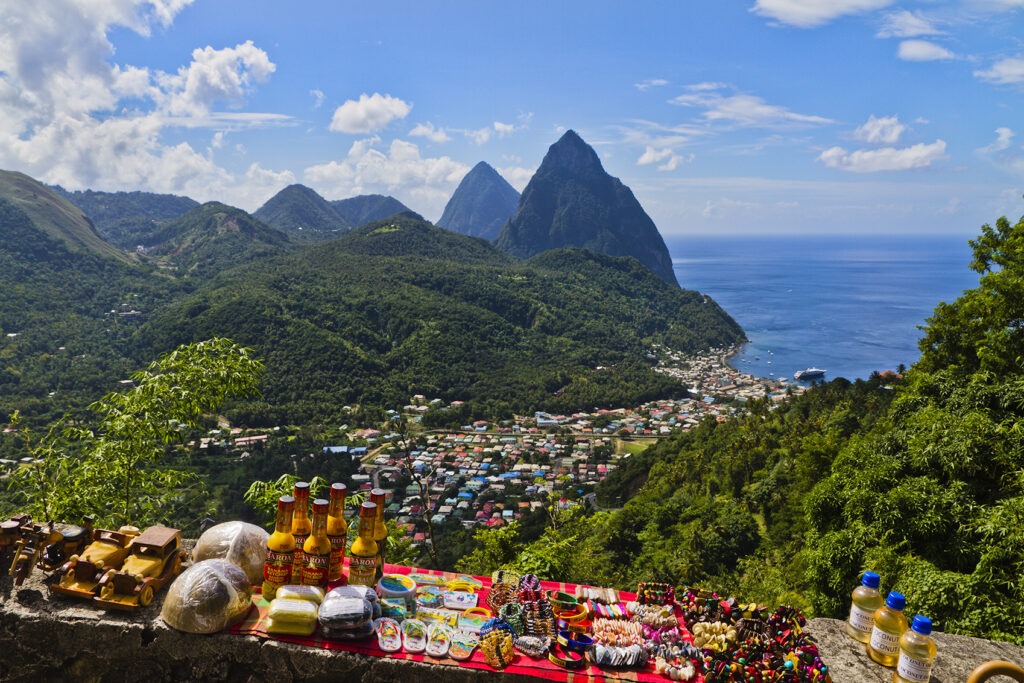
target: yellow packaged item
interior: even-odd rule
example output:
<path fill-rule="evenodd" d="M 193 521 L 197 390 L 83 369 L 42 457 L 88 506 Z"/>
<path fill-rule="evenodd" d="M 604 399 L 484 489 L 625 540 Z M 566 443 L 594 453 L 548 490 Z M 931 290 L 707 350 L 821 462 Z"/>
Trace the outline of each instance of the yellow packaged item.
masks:
<path fill-rule="evenodd" d="M 318 605 L 323 601 L 325 593 L 324 589 L 318 586 L 302 585 L 286 585 L 279 588 L 277 594 L 277 599 L 294 599 L 307 601 Z"/>
<path fill-rule="evenodd" d="M 317 619 L 317 605 L 306 600 L 290 599 L 276 599 L 270 602 L 268 617 L 278 622 L 305 623 L 315 624 Z"/>
<path fill-rule="evenodd" d="M 266 632 L 273 635 L 291 635 L 308 636 L 312 635 L 316 627 L 316 621 L 307 623 L 303 622 L 280 621 L 270 618 L 268 618 L 265 624 Z"/>

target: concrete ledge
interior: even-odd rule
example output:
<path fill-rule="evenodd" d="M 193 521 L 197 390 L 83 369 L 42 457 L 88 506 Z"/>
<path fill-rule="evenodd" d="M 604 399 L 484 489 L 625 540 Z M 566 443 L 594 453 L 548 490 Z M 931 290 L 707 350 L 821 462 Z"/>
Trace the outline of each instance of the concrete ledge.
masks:
<path fill-rule="evenodd" d="M 78 683 L 136 681 L 151 683 L 189 681 L 302 682 L 357 681 L 363 683 L 381 683 L 429 681 L 433 683 L 522 682 L 540 679 L 493 672 L 434 665 L 305 647 L 256 637 L 216 634 L 204 636 L 182 633 L 167 627 L 159 617 L 159 597 L 150 607 L 135 613 L 108 612 L 79 601 L 48 595 L 39 571 L 22 587 L 14 587 L 10 577 L 0 577 L 0 680 L 11 683 L 72 680 Z M 844 634 L 842 621 L 814 618 L 807 627 L 818 640 L 823 660 L 831 669 L 834 683 L 890 683 L 892 671 L 870 661 L 861 645 Z M 973 668 L 989 659 L 1002 659 L 1024 666 L 1024 648 L 1008 644 L 937 633 L 939 655 L 931 683 L 963 683 Z"/>

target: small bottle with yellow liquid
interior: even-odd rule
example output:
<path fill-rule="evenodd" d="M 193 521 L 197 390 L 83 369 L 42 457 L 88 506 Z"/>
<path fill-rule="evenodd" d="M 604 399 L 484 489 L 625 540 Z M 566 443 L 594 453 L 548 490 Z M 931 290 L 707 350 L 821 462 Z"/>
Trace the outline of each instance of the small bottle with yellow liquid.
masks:
<path fill-rule="evenodd" d="M 378 550 L 377 543 L 374 539 L 374 530 L 377 506 L 371 502 L 367 501 L 361 504 L 358 526 L 358 536 L 353 542 L 349 552 L 349 585 L 355 585 L 374 586 L 376 582 L 376 575 L 378 556 Z"/>
<path fill-rule="evenodd" d="M 290 496 L 281 496 L 278 501 L 277 514 L 274 532 L 268 537 L 264 567 L 264 581 L 262 585 L 262 593 L 265 600 L 273 600 L 279 587 L 290 583 L 294 558 L 295 540 L 291 532 L 294 507 L 294 498 Z"/>
<path fill-rule="evenodd" d="M 371 489 L 371 501 L 377 506 L 374 527 L 374 539 L 378 546 L 378 555 L 375 580 L 379 580 L 383 574 L 383 570 L 385 559 L 386 543 L 388 534 L 384 515 L 386 499 L 386 492 L 378 488 Z"/>
<path fill-rule="evenodd" d="M 309 505 L 310 483 L 302 481 L 294 483 L 293 494 L 295 505 L 292 523 L 292 531 L 296 544 L 294 553 L 291 583 L 297 585 L 301 583 L 301 569 L 304 563 L 303 556 L 303 550 L 305 542 L 312 530 L 312 526 L 309 516 Z"/>
<path fill-rule="evenodd" d="M 348 524 L 344 517 L 344 507 L 347 491 L 346 485 L 342 483 L 333 483 L 330 490 L 327 524 L 327 535 L 332 547 L 330 560 L 328 580 L 334 582 L 343 579 L 343 568 L 348 529 Z"/>
<path fill-rule="evenodd" d="M 867 652 L 871 659 L 887 667 L 895 667 L 898 660 L 900 638 L 909 626 L 903 611 L 905 607 L 905 595 L 892 590 L 887 596 L 885 604 L 874 613 L 872 630 L 870 639 L 867 645 Z"/>
<path fill-rule="evenodd" d="M 849 616 L 845 627 L 848 635 L 863 643 L 869 643 L 873 626 L 874 612 L 883 606 L 884 600 L 878 590 L 880 583 L 880 577 L 876 572 L 866 571 L 862 576 L 861 585 L 853 590 Z"/>
<path fill-rule="evenodd" d="M 931 677 L 931 670 L 937 654 L 937 647 L 931 636 L 932 628 L 931 618 L 921 615 L 916 615 L 913 619 L 910 629 L 904 632 L 900 639 L 898 661 L 896 670 L 893 675 L 893 683 L 927 683 Z"/>
<path fill-rule="evenodd" d="M 304 559 L 300 579 L 302 585 L 325 587 L 328 581 L 332 545 L 326 534 L 328 510 L 329 504 L 327 500 L 315 499 L 312 505 L 313 516 L 311 533 L 304 543 L 303 550 Z"/>

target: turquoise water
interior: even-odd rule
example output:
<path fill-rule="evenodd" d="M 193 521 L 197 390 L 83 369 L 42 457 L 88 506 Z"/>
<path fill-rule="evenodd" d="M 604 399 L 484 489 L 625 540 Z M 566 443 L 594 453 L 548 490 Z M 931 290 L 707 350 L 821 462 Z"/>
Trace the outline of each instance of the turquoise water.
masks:
<path fill-rule="evenodd" d="M 702 237 L 666 238 L 680 285 L 712 296 L 744 329 L 751 342 L 731 361 L 735 368 L 761 377 L 792 377 L 796 370 L 813 366 L 827 370 L 826 377 L 866 378 L 874 371 L 894 370 L 901 364 L 909 366 L 919 358 L 918 342 L 922 326 L 939 301 L 951 301 L 977 284 L 977 275 L 967 268 L 971 256 L 966 237 L 899 236 L 829 237 Z"/>

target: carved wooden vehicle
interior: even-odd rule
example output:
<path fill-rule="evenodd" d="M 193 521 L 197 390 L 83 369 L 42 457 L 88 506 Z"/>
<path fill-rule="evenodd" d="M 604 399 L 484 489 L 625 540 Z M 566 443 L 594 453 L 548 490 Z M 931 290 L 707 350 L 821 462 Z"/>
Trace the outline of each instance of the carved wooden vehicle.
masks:
<path fill-rule="evenodd" d="M 38 563 L 40 567 L 46 571 L 53 571 L 61 566 L 72 555 L 81 553 L 88 542 L 92 541 L 93 529 L 93 520 L 92 516 L 86 516 L 83 521 L 83 526 L 64 525 L 60 530 L 60 538 L 54 537 L 44 549 Z"/>
<path fill-rule="evenodd" d="M 22 526 L 20 530 L 20 538 L 15 546 L 14 556 L 9 573 L 15 577 L 15 584 L 20 586 L 31 574 L 47 546 L 63 538 L 61 532 L 54 530 L 52 521 L 45 525 L 32 523 Z"/>
<path fill-rule="evenodd" d="M 22 528 L 31 523 L 31 519 L 29 515 L 25 514 L 17 514 L 0 524 L 0 563 L 6 564 L 13 556 L 14 549 L 21 537 Z"/>
<path fill-rule="evenodd" d="M 181 531 L 167 527 L 155 526 L 146 529 L 143 533 L 132 540 L 129 547 L 130 553 L 119 570 L 108 569 L 99 581 L 100 591 L 96 601 L 105 607 L 126 610 L 148 606 L 152 601 L 155 593 L 180 572 L 183 557 Z"/>
<path fill-rule="evenodd" d="M 52 592 L 82 598 L 94 598 L 99 589 L 99 580 L 107 570 L 120 568 L 128 554 L 130 541 L 139 534 L 136 527 L 121 527 L 120 531 L 100 530 L 93 531 L 92 541 L 80 555 L 73 555 L 60 567 L 58 579 L 49 585 Z"/>

